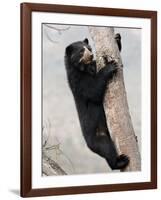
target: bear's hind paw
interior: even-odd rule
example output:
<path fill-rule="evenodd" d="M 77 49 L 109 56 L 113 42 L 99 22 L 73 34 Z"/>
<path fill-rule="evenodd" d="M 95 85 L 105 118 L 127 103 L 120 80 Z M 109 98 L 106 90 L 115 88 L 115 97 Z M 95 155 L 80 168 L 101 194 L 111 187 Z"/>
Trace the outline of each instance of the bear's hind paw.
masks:
<path fill-rule="evenodd" d="M 129 163 L 130 161 L 128 156 L 124 154 L 121 154 L 117 159 L 117 169 L 122 169 L 126 167 Z"/>

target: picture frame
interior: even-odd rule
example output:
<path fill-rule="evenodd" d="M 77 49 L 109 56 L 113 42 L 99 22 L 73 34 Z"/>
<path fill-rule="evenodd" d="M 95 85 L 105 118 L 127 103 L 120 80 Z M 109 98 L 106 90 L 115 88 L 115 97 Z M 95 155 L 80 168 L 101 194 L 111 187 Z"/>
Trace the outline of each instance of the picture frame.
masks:
<path fill-rule="evenodd" d="M 136 10 L 108 8 L 62 5 L 27 3 L 22 3 L 21 6 L 21 150 L 21 189 L 20 189 L 22 197 L 31 197 L 38 196 L 59 195 L 76 194 L 87 193 L 110 192 L 117 191 L 139 190 L 148 189 L 153 189 L 157 188 L 157 12 L 155 11 Z M 32 85 L 34 81 L 33 78 L 33 42 L 32 33 L 35 23 L 33 23 L 33 13 L 37 13 L 38 16 L 41 13 L 47 14 L 54 13 L 71 15 L 70 14 L 80 15 L 80 19 L 84 15 L 89 16 L 120 17 L 128 19 L 146 19 L 150 20 L 150 48 L 151 52 L 150 69 L 151 69 L 150 76 L 150 89 L 149 87 L 150 95 L 149 97 L 150 101 L 150 120 L 151 124 L 150 131 L 150 163 L 149 165 L 150 181 L 135 182 L 129 183 L 127 182 L 107 184 L 81 185 L 72 186 L 50 187 L 33 188 L 33 184 L 32 180 L 34 173 L 32 166 L 33 158 L 33 151 L 34 147 L 33 140 L 33 128 L 32 130 L 33 123 L 32 119 L 33 99 L 33 94 Z M 39 61 L 41 63 L 41 57 Z M 72 177 L 68 179 L 72 179 Z"/>

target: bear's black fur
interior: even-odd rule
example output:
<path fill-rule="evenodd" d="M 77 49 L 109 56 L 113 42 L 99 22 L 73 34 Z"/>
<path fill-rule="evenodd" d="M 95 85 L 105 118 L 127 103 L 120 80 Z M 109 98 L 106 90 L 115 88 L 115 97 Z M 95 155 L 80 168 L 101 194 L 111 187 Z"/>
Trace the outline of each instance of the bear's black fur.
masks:
<path fill-rule="evenodd" d="M 104 58 L 106 66 L 98 72 L 97 71 L 96 63 L 93 59 L 93 55 L 92 50 L 88 43 L 88 39 L 83 40 L 85 41 L 80 41 L 72 43 L 66 48 L 65 55 L 65 63 L 69 85 L 72 91 L 75 101 L 77 109 L 82 131 L 88 147 L 94 152 L 105 158 L 112 170 L 113 169 L 121 169 L 127 166 L 129 162 L 129 160 L 127 156 L 123 154 L 119 156 L 112 140 L 107 126 L 105 113 L 103 106 L 103 101 L 106 88 L 108 83 L 113 77 L 116 72 L 117 74 L 117 64 L 113 61 L 109 62 Z"/>

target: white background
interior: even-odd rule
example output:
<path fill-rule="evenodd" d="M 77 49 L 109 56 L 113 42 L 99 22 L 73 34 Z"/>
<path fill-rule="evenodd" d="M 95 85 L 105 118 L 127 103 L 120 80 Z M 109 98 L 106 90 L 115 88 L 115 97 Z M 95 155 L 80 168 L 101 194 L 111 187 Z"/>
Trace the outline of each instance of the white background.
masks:
<path fill-rule="evenodd" d="M 20 133 L 19 124 L 20 118 L 19 114 L 20 110 L 19 88 L 20 84 L 20 71 L 19 73 L 20 64 L 19 60 L 20 46 L 20 14 L 19 5 L 21 1 L 6 0 L 1 2 L 0 23 L 1 27 L 0 32 L 0 56 L 1 60 L 0 69 L 0 82 L 1 80 L 0 89 L 1 93 L 0 104 L 0 120 L 1 124 L 0 139 L 1 137 L 0 148 L 1 161 L 0 168 L 0 199 L 11 200 L 20 199 L 19 194 L 19 183 L 20 175 L 19 177 L 20 150 Z M 53 1 L 45 1 L 45 3 L 56 3 L 95 6 L 126 8 L 137 9 L 158 10 L 158 36 L 161 36 L 161 22 L 160 20 L 161 6 L 158 0 L 137 0 L 133 1 L 129 0 L 100 0 L 82 0 L 78 2 L 70 0 L 61 0 Z M 161 191 L 161 182 L 159 178 L 158 189 L 156 190 L 135 191 L 98 194 L 77 195 L 39 198 L 36 199 L 56 199 L 60 200 L 71 199 L 69 200 L 76 199 L 80 200 L 83 199 L 87 200 L 89 199 L 93 200 L 98 199 L 108 199 L 112 200 L 120 198 L 125 200 L 132 199 L 160 199 Z M 159 128 L 158 133 L 158 152 L 161 150 L 161 142 L 159 132 Z M 158 55 L 160 55 L 161 54 L 160 43 L 160 37 L 158 37 Z M 161 169 L 161 160 L 158 155 L 158 169 Z M 158 97 L 158 102 L 160 101 L 161 95 L 159 92 Z M 161 177 L 161 170 L 159 170 L 158 177 Z M 160 65 L 160 60 L 158 56 L 158 66 Z M 159 68 L 158 68 L 158 76 L 161 72 Z M 161 85 L 161 81 L 159 80 L 157 85 Z M 158 105 L 158 110 L 161 110 L 160 105 Z M 33 2 L 44 2 L 42 1 L 35 1 Z M 157 116 L 159 120 L 161 116 Z"/>

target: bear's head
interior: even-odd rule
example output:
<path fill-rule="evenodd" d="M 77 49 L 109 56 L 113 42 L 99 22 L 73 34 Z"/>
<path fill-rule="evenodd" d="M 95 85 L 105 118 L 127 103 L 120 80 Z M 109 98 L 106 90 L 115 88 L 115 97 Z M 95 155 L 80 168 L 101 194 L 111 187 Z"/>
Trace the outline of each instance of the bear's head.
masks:
<path fill-rule="evenodd" d="M 79 70 L 79 71 L 91 73 L 91 74 L 96 72 L 96 67 L 92 65 L 93 61 L 93 55 L 92 50 L 90 46 L 87 38 L 86 38 L 82 41 L 75 42 L 66 47 L 66 49 L 65 56 L 68 63 L 68 66 L 69 64 L 71 68 L 72 67 Z"/>

